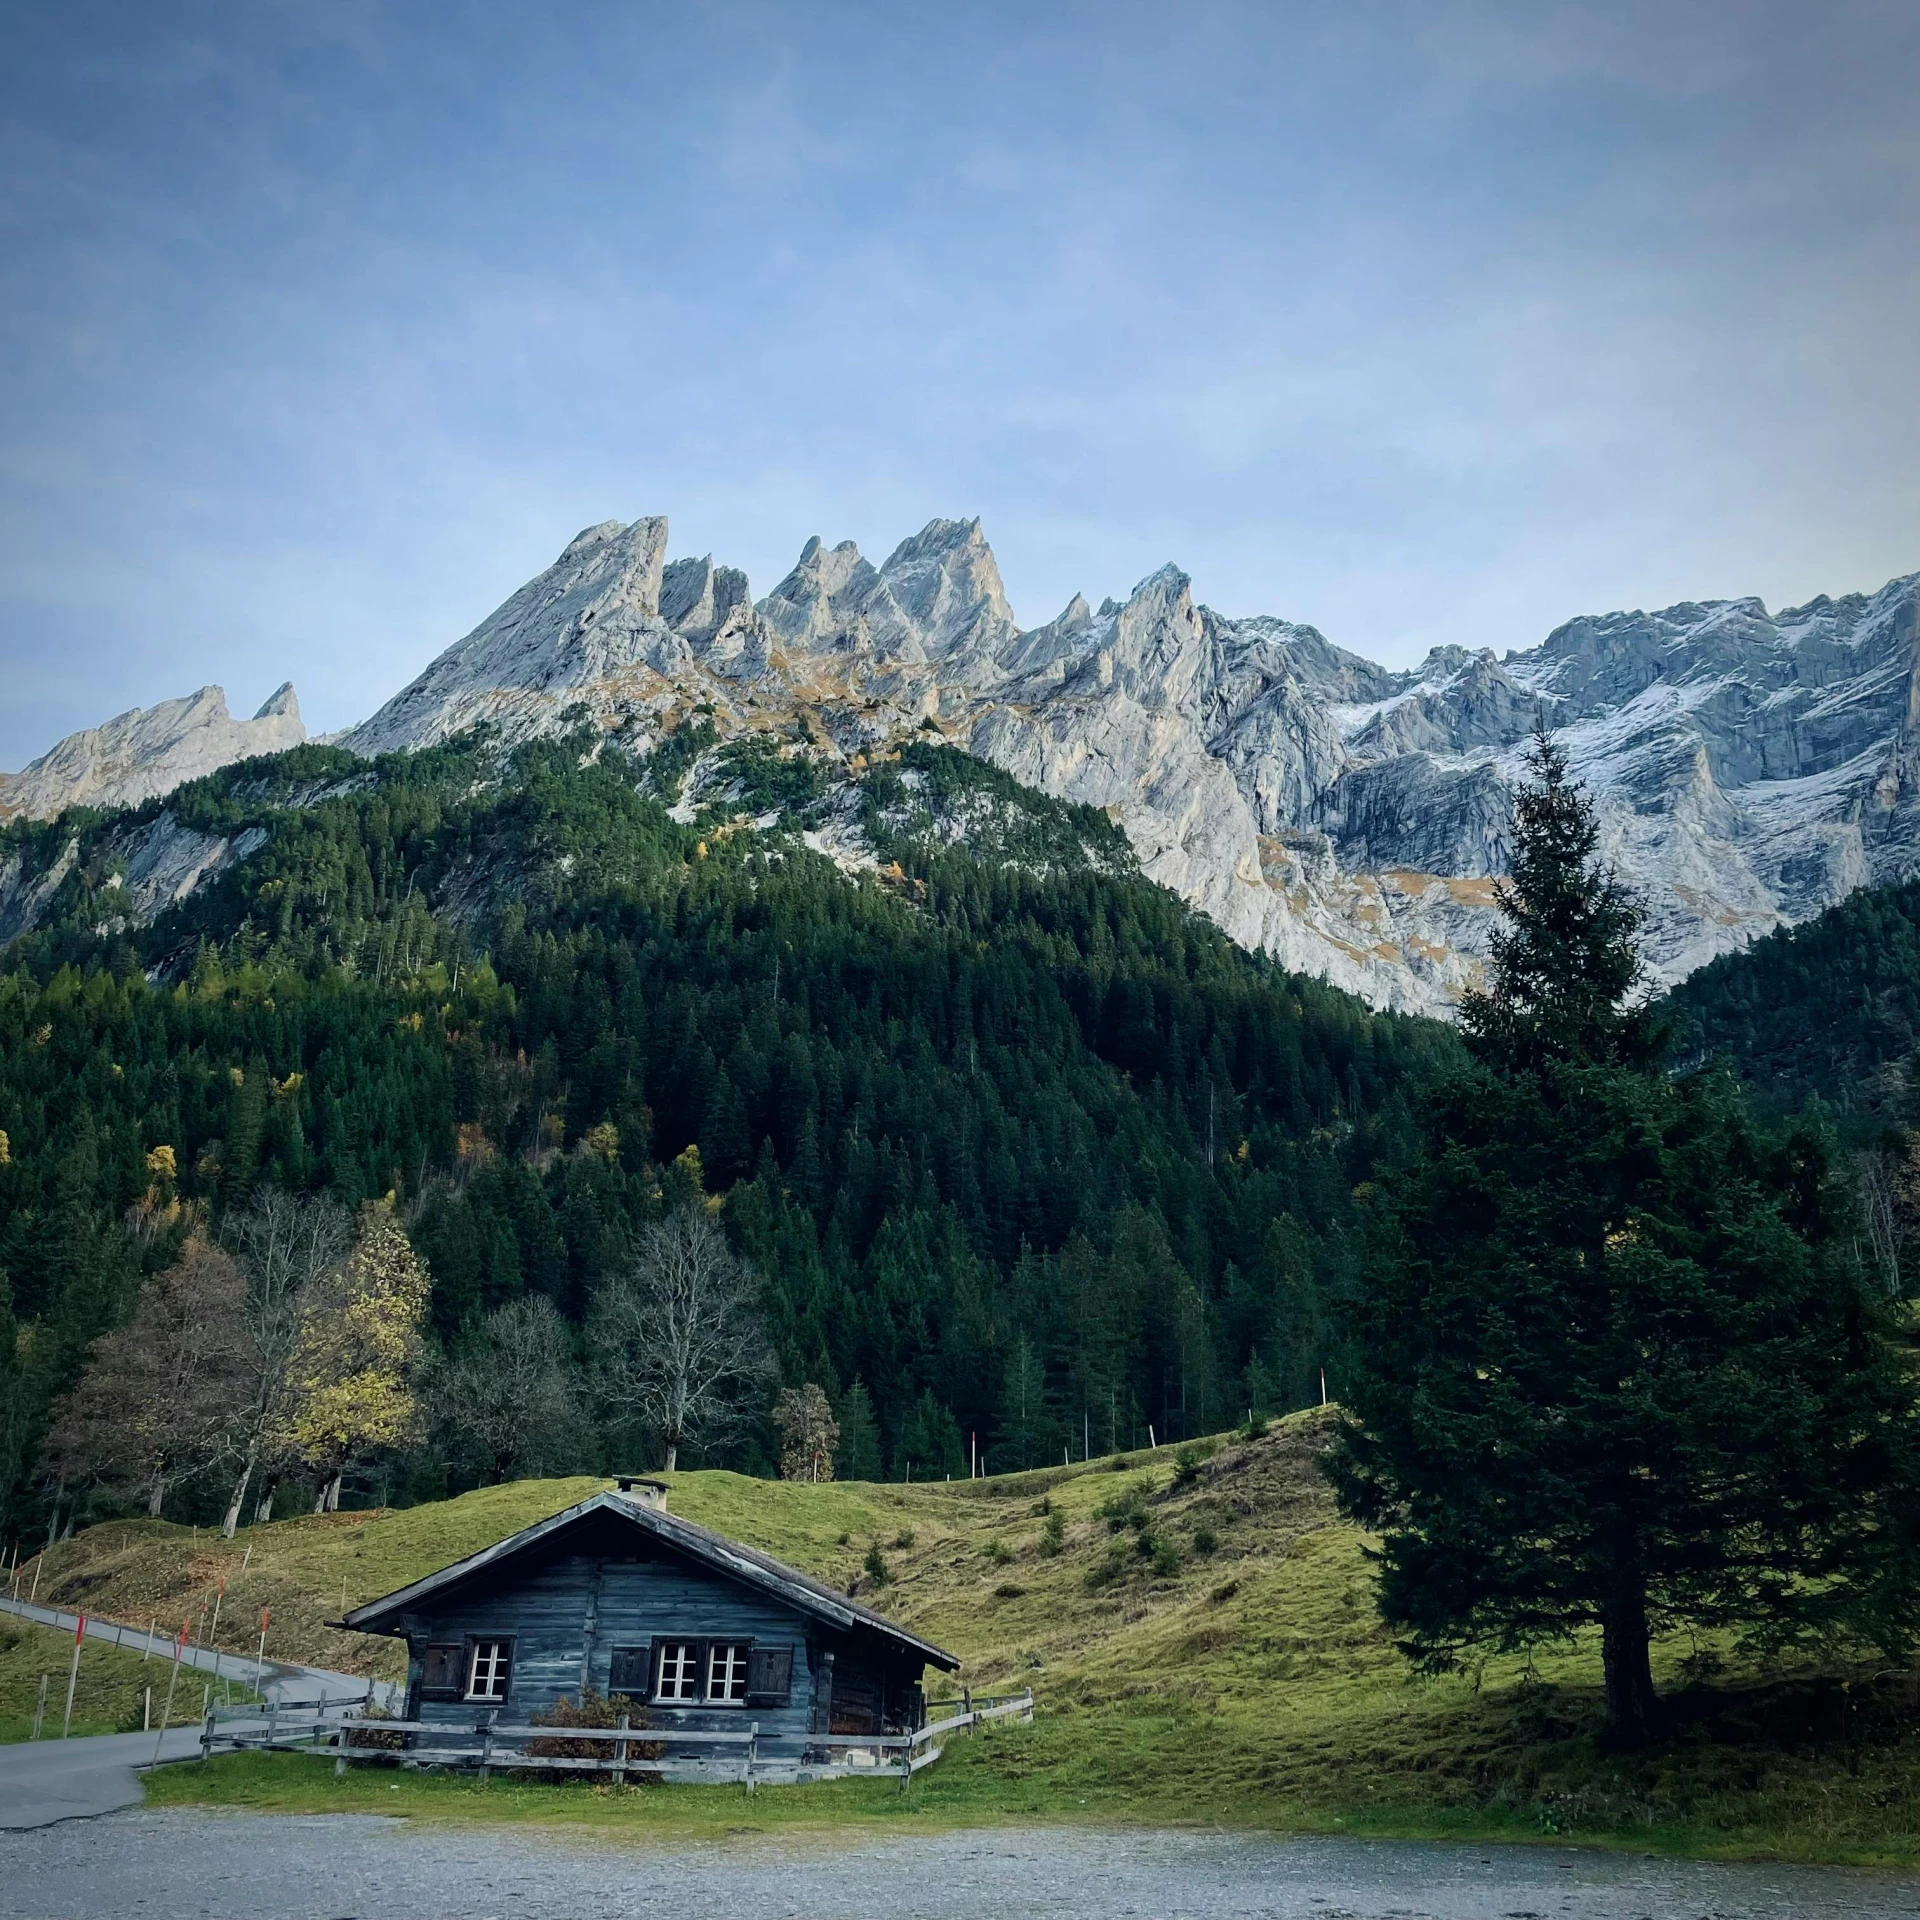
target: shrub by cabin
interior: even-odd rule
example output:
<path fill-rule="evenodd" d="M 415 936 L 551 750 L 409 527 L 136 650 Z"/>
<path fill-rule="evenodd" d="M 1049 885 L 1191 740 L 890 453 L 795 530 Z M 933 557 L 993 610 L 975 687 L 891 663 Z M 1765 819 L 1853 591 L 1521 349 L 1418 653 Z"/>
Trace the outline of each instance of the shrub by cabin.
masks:
<path fill-rule="evenodd" d="M 909 1734 L 925 1724 L 924 1669 L 958 1670 L 958 1658 L 798 1570 L 667 1512 L 663 1483 L 625 1481 L 344 1617 L 346 1628 L 405 1639 L 409 1653 L 406 1719 L 461 1729 L 545 1719 L 559 1701 L 591 1693 L 618 1699 L 664 1751 L 664 1770 L 697 1768 L 707 1750 L 692 1741 L 676 1750 L 672 1732 L 722 1732 L 752 1722 L 776 1770 L 825 1769 L 835 1754 L 808 1737 Z"/>

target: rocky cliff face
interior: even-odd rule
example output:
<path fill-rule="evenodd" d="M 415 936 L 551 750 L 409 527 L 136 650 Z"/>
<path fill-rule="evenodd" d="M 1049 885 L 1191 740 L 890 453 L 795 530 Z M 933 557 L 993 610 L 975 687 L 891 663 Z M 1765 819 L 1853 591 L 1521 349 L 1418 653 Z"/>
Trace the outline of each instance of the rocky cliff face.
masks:
<path fill-rule="evenodd" d="M 1018 629 L 978 521 L 935 520 L 876 567 L 851 545 L 810 540 L 791 573 L 756 604 L 743 573 L 705 558 L 667 561 L 667 523 L 658 518 L 597 525 L 341 743 L 364 753 L 422 746 L 486 721 L 509 741 L 587 723 L 645 751 L 689 718 L 710 719 L 721 737 L 762 731 L 848 771 L 930 729 L 1045 793 L 1102 808 L 1122 826 L 1142 868 L 1251 946 L 1390 1007 L 1441 1013 L 1476 975 L 1495 923 L 1511 793 L 1531 729 L 1552 728 L 1599 803 L 1607 852 L 1647 905 L 1649 964 L 1660 985 L 1780 924 L 1806 919 L 1858 886 L 1920 872 L 1920 573 L 1880 590 L 1771 614 L 1753 599 L 1575 619 L 1523 653 L 1439 649 L 1413 672 L 1393 673 L 1333 645 L 1313 628 L 1266 616 L 1232 620 L 1194 601 L 1187 576 L 1169 565 L 1096 609 L 1079 596 L 1043 627 Z M 217 688 L 78 734 L 0 785 L 0 816 L 137 803 L 227 762 L 305 738 L 289 687 L 249 722 L 233 722 Z M 153 858 L 155 899 L 178 897 L 176 872 L 238 853 L 169 844 Z M 25 872 L 0 880 L 4 918 L 32 919 Z M 860 853 L 841 831 L 829 851 L 849 861 Z"/>
<path fill-rule="evenodd" d="M 209 685 L 191 696 L 124 713 L 100 727 L 68 736 L 18 774 L 0 774 L 0 822 L 17 817 L 50 818 L 73 806 L 107 809 L 137 806 L 233 762 L 298 746 L 307 738 L 291 683 L 281 686 L 250 721 L 233 720 L 221 688 Z"/>
<path fill-rule="evenodd" d="M 1505 869 L 1508 801 L 1528 734 L 1546 723 L 1599 800 L 1608 853 L 1648 905 L 1650 965 L 1662 984 L 1774 926 L 1808 917 L 1855 887 L 1919 870 L 1920 578 L 1775 614 L 1747 599 L 1575 620 L 1524 653 L 1440 649 L 1412 673 L 1391 673 L 1333 645 L 1314 629 L 1267 616 L 1232 620 L 1194 602 L 1187 576 L 1169 566 L 1096 609 L 1078 596 L 1046 626 L 1018 630 L 978 522 L 935 520 L 876 567 L 851 545 L 810 541 L 792 572 L 756 605 L 741 574 L 703 559 L 664 564 L 664 521 L 589 528 L 557 561 L 344 742 L 363 751 L 424 744 L 485 718 L 513 737 L 586 718 L 643 746 L 697 711 L 730 728 L 803 730 L 819 754 L 850 760 L 928 726 L 1046 793 L 1106 808 L 1123 825 L 1143 868 L 1249 944 L 1383 1005 L 1441 1012 L 1475 975 L 1494 924 L 1494 881 Z"/>

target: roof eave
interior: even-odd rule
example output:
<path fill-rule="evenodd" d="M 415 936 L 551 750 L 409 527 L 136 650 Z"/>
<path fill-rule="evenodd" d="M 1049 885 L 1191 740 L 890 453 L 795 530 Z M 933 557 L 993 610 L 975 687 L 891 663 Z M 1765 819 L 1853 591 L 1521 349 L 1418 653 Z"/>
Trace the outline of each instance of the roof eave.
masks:
<path fill-rule="evenodd" d="M 876 1631 L 921 1654 L 925 1662 L 948 1672 L 959 1671 L 960 1659 L 868 1609 L 851 1607 L 808 1585 L 797 1585 L 729 1550 L 723 1536 L 714 1535 L 711 1549 L 685 1533 L 706 1535 L 710 1532 L 657 1509 L 645 1507 L 603 1490 L 467 1557 L 343 1615 L 339 1625 L 347 1630 L 390 1636 L 401 1633 L 404 1613 L 439 1591 L 518 1555 L 553 1533 L 596 1510 L 610 1511 L 723 1573 L 771 1594 L 843 1631 Z"/>

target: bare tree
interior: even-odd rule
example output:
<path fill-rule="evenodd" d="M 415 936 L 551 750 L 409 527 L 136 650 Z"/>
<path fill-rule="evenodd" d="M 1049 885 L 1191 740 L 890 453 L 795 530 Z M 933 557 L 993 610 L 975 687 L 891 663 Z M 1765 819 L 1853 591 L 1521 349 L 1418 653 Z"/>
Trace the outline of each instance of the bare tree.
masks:
<path fill-rule="evenodd" d="M 478 1348 L 433 1369 L 426 1388 L 431 1420 L 444 1448 L 466 1459 L 480 1458 L 491 1480 L 501 1481 L 522 1473 L 537 1474 L 567 1462 L 578 1443 L 580 1421 L 573 1360 L 566 1326 L 546 1296 L 530 1295 L 501 1307 L 486 1319 Z"/>
<path fill-rule="evenodd" d="M 48 1445 L 49 1461 L 66 1483 L 89 1481 L 140 1493 L 155 1518 L 173 1486 L 212 1465 L 220 1457 L 239 1379 L 237 1353 L 246 1297 L 245 1277 L 230 1256 L 196 1232 L 188 1238 L 175 1265 L 144 1282 L 131 1323 L 94 1341 L 83 1375 L 55 1407 Z"/>
<path fill-rule="evenodd" d="M 741 1428 L 771 1368 L 760 1311 L 759 1277 L 732 1253 L 718 1224 L 693 1205 L 646 1229 L 630 1271 L 603 1284 L 594 1297 L 589 1318 L 589 1336 L 599 1394 L 615 1417 L 644 1427 L 660 1439 L 666 1471 L 675 1470 L 681 1445 L 711 1446 Z"/>
<path fill-rule="evenodd" d="M 272 1468 L 291 1453 L 298 1395 L 295 1360 L 317 1292 L 353 1246 L 353 1219 L 339 1203 L 324 1196 L 298 1196 L 268 1187 L 228 1223 L 227 1236 L 247 1275 L 247 1296 L 239 1340 L 240 1381 L 227 1429 L 229 1451 L 241 1464 L 223 1524 L 223 1537 L 233 1537 L 254 1473 Z"/>
<path fill-rule="evenodd" d="M 814 1483 L 832 1481 L 840 1433 L 826 1394 L 817 1384 L 808 1383 L 797 1389 L 785 1388 L 776 1398 L 772 1418 L 782 1437 L 781 1478 Z"/>
<path fill-rule="evenodd" d="M 1901 1217 L 1900 1163 L 1886 1152 L 1878 1150 L 1862 1153 L 1857 1159 L 1859 1201 L 1873 1255 L 1886 1293 L 1897 1300 L 1902 1295 L 1900 1253 L 1904 1222 Z"/>

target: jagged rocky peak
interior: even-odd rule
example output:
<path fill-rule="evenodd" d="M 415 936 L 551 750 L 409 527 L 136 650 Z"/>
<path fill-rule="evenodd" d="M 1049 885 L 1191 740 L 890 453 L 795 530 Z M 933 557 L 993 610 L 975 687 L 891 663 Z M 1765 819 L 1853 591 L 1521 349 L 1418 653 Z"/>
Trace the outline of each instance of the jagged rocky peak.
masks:
<path fill-rule="evenodd" d="M 900 544 L 877 570 L 850 541 L 827 549 L 818 537 L 810 538 L 793 569 L 757 608 L 784 645 L 799 651 L 869 653 L 883 660 L 910 665 L 947 662 L 970 678 L 991 667 L 1017 634 L 997 565 L 976 520 L 937 519 Z"/>
<path fill-rule="evenodd" d="M 868 607 L 868 631 L 877 650 L 909 661 L 940 660 L 963 654 L 995 658 L 1017 633 L 996 562 L 976 519 L 965 521 L 937 519 L 898 546 L 883 565 Z"/>
<path fill-rule="evenodd" d="M 627 522 L 607 521 L 581 531 L 550 567 L 518 590 L 469 634 L 442 653 L 407 687 L 342 739 L 342 744 L 362 754 L 422 746 L 485 720 L 513 733 L 537 728 L 554 718 L 556 697 L 578 692 L 636 667 L 668 673 L 691 663 L 685 642 L 666 625 L 660 614 L 668 524 L 663 516 Z"/>
<path fill-rule="evenodd" d="M 512 737 L 561 725 L 583 705 L 606 725 L 639 716 L 649 730 L 698 704 L 738 727 L 800 720 L 851 755 L 905 736 L 930 717 L 985 758 L 1050 793 L 1113 809 L 1144 868 L 1247 943 L 1388 1005 L 1442 1012 L 1473 975 L 1494 924 L 1494 880 L 1505 867 L 1508 808 L 1527 734 L 1545 721 L 1599 800 L 1606 851 L 1647 903 L 1653 976 L 1667 980 L 1783 921 L 1804 917 L 1861 880 L 1920 871 L 1920 690 L 1915 579 L 1770 616 L 1758 600 L 1734 599 L 1575 619 L 1523 654 L 1440 647 L 1412 671 L 1391 671 L 1336 646 L 1315 628 L 1268 615 L 1234 619 L 1196 603 L 1187 574 L 1169 564 L 1094 609 L 1078 595 L 1046 626 L 1020 632 L 978 520 L 934 519 L 874 566 L 852 542 L 809 540 L 791 572 L 755 606 L 744 576 L 705 557 L 665 563 L 665 521 L 596 526 L 347 741 L 360 749 L 424 743 L 487 719 Z"/>
<path fill-rule="evenodd" d="M 711 638 L 740 611 L 752 611 L 747 575 L 736 568 L 714 566 L 710 555 L 697 559 L 684 559 L 672 562 L 663 571 L 658 612 L 667 625 L 691 638 Z"/>
<path fill-rule="evenodd" d="M 1106 599 L 1094 614 L 1078 593 L 1054 622 L 1003 642 L 1003 656 L 1010 672 L 1025 679 L 1067 686 L 1079 694 L 1115 692 L 1146 705 L 1189 705 L 1208 663 L 1208 637 L 1191 597 L 1189 578 L 1171 563 L 1145 578 L 1124 603 Z"/>
<path fill-rule="evenodd" d="M 107 809 L 136 806 L 241 759 L 273 753 L 301 744 L 307 737 L 291 682 L 276 690 L 249 721 L 234 720 L 220 686 L 205 686 L 192 695 L 124 713 L 98 727 L 69 735 L 18 774 L 0 775 L 0 820 L 15 817 L 51 818 L 75 805 Z"/>
<path fill-rule="evenodd" d="M 879 578 L 852 541 L 845 541 L 828 550 L 817 535 L 808 540 L 794 568 L 758 606 L 757 610 L 784 643 L 801 651 L 821 651 L 863 644 L 865 605 Z"/>

